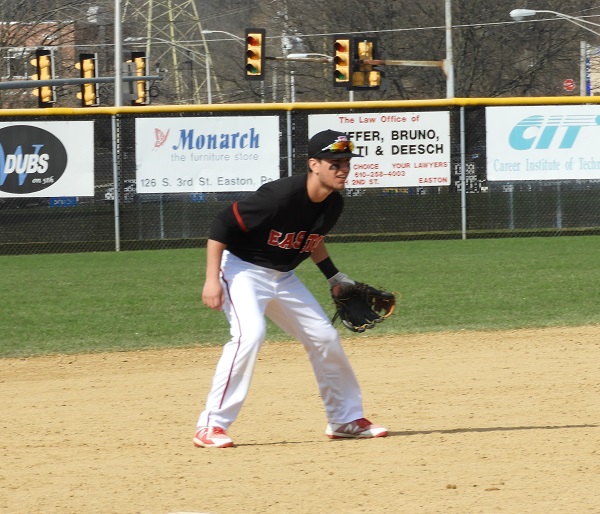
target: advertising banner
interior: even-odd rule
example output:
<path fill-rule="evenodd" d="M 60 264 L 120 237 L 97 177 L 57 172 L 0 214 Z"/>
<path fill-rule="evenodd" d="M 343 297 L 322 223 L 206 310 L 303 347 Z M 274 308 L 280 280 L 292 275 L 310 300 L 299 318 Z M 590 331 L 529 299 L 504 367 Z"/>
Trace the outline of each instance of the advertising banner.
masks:
<path fill-rule="evenodd" d="M 600 179 L 600 105 L 573 105 L 563 106 L 486 107 L 487 166 L 487 179 L 491 181 L 592 179 Z"/>
<path fill-rule="evenodd" d="M 345 132 L 356 145 L 356 150 L 362 157 L 352 158 L 351 169 L 346 184 L 347 188 L 436 186 L 450 186 L 450 123 L 449 112 L 443 112 L 411 112 L 309 115 L 309 137 L 320 131 L 330 129 Z"/>
<path fill-rule="evenodd" d="M 94 196 L 94 127 L 92 121 L 58 121 L 54 122 L 24 122 L 0 123 L 0 197 L 22 198 L 27 197 L 75 197 Z"/>
<path fill-rule="evenodd" d="M 258 116 L 254 117 L 198 117 L 176 118 L 136 118 L 136 177 L 137 193 L 213 192 L 236 191 L 254 191 L 264 183 L 280 178 L 279 120 L 277 116 Z"/>

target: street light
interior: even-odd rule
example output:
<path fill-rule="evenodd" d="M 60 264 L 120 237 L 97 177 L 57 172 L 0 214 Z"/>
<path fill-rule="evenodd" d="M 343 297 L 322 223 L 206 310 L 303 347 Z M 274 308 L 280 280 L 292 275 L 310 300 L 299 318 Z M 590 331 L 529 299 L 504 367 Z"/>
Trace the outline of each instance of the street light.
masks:
<path fill-rule="evenodd" d="M 205 29 L 200 32 L 204 35 L 211 34 L 224 34 L 230 36 L 234 40 L 240 44 L 240 45 L 245 46 L 244 39 L 229 32 L 220 30 L 211 30 Z M 211 75 L 212 59 L 209 55 L 206 61 L 207 76 L 208 90 L 211 91 L 211 85 L 210 83 Z M 212 98 L 211 100 L 207 103 L 212 103 Z"/>
<path fill-rule="evenodd" d="M 537 14 L 552 14 L 559 18 L 570 22 L 585 30 L 589 31 L 597 36 L 600 36 L 600 32 L 592 27 L 600 28 L 600 24 L 585 19 L 554 11 L 548 10 L 515 9 L 510 12 L 510 16 L 516 21 L 522 21 L 526 18 L 534 16 Z M 587 80 L 586 76 L 587 52 L 587 45 L 585 41 L 581 41 L 580 48 L 580 96 L 587 96 L 587 90 L 586 86 Z"/>
<path fill-rule="evenodd" d="M 303 62 L 328 63 L 333 63 L 333 57 L 324 54 L 314 53 L 292 53 L 276 60 Z M 290 101 L 294 104 L 296 95 L 295 82 L 295 74 L 294 70 L 290 70 Z"/>
<path fill-rule="evenodd" d="M 596 35 L 600 35 L 600 32 L 590 27 L 600 28 L 600 24 L 581 18 L 554 11 L 546 10 L 518 9 L 515 9 L 510 12 L 510 16 L 516 21 L 522 21 L 526 18 L 534 16 L 537 14 L 552 14 L 559 18 L 567 20 L 584 29 Z"/>
<path fill-rule="evenodd" d="M 294 53 L 288 54 L 285 58 L 285 60 L 297 61 L 306 62 L 329 63 L 333 62 L 333 57 L 324 54 L 312 53 Z"/>
<path fill-rule="evenodd" d="M 243 46 L 244 46 L 244 38 L 235 35 L 229 32 L 220 30 L 202 30 L 202 34 L 217 34 L 219 33 L 227 35 L 234 39 L 236 41 Z"/>
<path fill-rule="evenodd" d="M 447 98 L 454 98 L 455 94 L 455 82 L 454 65 L 453 50 L 452 27 L 452 9 L 451 0 L 445 0 L 445 33 L 446 55 L 444 63 L 444 71 L 446 75 L 446 82 Z"/>

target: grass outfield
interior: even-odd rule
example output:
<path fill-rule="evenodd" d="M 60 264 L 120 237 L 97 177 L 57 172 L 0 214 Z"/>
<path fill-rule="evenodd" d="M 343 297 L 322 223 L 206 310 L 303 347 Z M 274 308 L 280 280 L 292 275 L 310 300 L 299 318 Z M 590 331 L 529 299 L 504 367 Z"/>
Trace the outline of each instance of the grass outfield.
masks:
<path fill-rule="evenodd" d="M 396 314 L 372 331 L 378 335 L 468 329 L 498 329 L 595 324 L 600 323 L 600 236 L 496 239 L 370 243 L 340 243 L 328 245 L 336 266 L 353 278 L 401 293 Z M 107 253 L 67 254 L 0 257 L 0 283 L 2 294 L 0 321 L 0 357 L 20 357 L 56 353 L 76 353 L 201 345 L 222 344 L 228 338 L 228 327 L 223 315 L 205 308 L 201 302 L 205 253 L 204 249 Z M 297 272 L 331 314 L 333 309 L 325 279 L 309 260 Z M 267 339 L 278 340 L 286 338 L 285 334 L 270 325 Z M 353 335 L 342 328 L 342 335 Z M 368 333 L 356 337 L 369 337 Z"/>

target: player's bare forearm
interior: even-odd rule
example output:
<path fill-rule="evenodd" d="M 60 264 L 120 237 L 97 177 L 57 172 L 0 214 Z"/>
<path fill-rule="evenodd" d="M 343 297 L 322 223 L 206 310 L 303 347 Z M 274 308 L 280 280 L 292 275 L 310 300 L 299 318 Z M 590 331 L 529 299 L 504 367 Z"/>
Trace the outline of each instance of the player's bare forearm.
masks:
<path fill-rule="evenodd" d="M 311 258 L 315 264 L 317 264 L 325 259 L 329 257 L 329 254 L 325 244 L 322 240 L 313 252 L 312 251 Z"/>
<path fill-rule="evenodd" d="M 207 243 L 206 260 L 206 276 L 202 294 L 203 303 L 208 307 L 215 310 L 220 310 L 223 304 L 224 298 L 223 288 L 221 284 L 219 275 L 222 255 L 226 245 L 217 241 L 209 239 Z"/>

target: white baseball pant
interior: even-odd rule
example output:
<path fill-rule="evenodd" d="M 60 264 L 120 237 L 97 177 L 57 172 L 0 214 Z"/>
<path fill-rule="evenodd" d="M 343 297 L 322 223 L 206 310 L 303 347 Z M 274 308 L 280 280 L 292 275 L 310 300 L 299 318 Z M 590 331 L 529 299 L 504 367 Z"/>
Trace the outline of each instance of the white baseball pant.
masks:
<path fill-rule="evenodd" d="M 301 341 L 308 354 L 317 381 L 328 422 L 335 423 L 346 423 L 363 417 L 362 395 L 357 380 L 341 344 L 339 333 L 332 325 L 323 309 L 311 293 L 297 277 L 294 271 L 281 272 L 250 264 L 225 250 L 221 265 L 221 278 L 225 293 L 224 312 L 229 322 L 231 339 L 225 345 L 217 365 L 204 411 L 199 415 L 198 426 L 217 426 L 226 429 L 235 421 L 247 396 L 258 353 L 266 335 L 266 315 L 288 334 Z"/>

